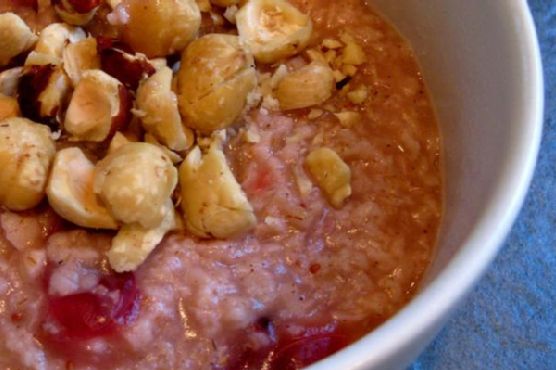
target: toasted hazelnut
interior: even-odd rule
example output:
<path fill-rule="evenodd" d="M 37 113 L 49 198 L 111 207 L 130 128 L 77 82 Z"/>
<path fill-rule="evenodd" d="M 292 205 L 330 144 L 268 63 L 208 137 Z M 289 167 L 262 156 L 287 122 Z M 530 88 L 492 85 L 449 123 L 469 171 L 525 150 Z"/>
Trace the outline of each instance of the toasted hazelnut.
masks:
<path fill-rule="evenodd" d="M 257 78 L 252 58 L 240 48 L 238 36 L 218 34 L 210 34 L 192 42 L 182 56 L 181 65 L 178 75 L 178 99 L 180 111 L 184 117 L 186 126 L 205 132 L 224 128 L 232 125 L 246 107 L 248 94 L 257 86 Z"/>
<path fill-rule="evenodd" d="M 185 130 L 189 130 L 182 123 L 178 108 L 177 97 L 175 93 L 171 90 L 173 74 L 169 67 L 163 67 L 148 79 L 142 82 L 137 91 L 137 95 L 136 104 L 138 109 L 142 114 L 140 118 L 146 131 L 147 131 L 156 137 L 157 141 L 175 151 L 183 151 L 191 147 L 193 143 L 191 134 L 187 135 Z"/>
<path fill-rule="evenodd" d="M 113 216 L 118 220 L 128 224 L 137 223 L 147 229 L 154 228 L 161 223 L 167 211 L 166 204 L 172 193 L 177 183 L 177 172 L 168 156 L 159 148 L 152 144 L 137 142 L 130 142 L 110 153 L 97 164 L 94 183 L 94 191 L 98 194 Z"/>
<path fill-rule="evenodd" d="M 16 99 L 10 96 L 7 96 L 0 93 L 0 121 L 6 118 L 19 116 L 20 112 L 19 105 Z"/>
<path fill-rule="evenodd" d="M 178 164 L 182 162 L 183 158 L 178 154 L 169 149 L 164 145 L 159 142 L 156 137 L 149 133 L 145 133 L 144 138 L 144 142 L 155 145 L 161 149 L 168 157 L 172 162 L 174 164 Z M 190 138 L 192 139 L 191 140 L 192 144 L 194 140 L 193 131 L 189 130 L 191 134 Z"/>
<path fill-rule="evenodd" d="M 168 209 L 161 223 L 157 226 L 150 229 L 147 229 L 138 224 L 132 224 L 124 225 L 112 240 L 111 247 L 107 254 L 112 269 L 118 272 L 132 271 L 137 269 L 146 259 L 156 246 L 160 243 L 167 232 L 176 229 L 179 223 L 179 217 L 176 213 L 170 200 L 169 201 Z"/>
<path fill-rule="evenodd" d="M 79 41 L 85 39 L 86 35 L 82 28 L 74 27 L 61 23 L 53 23 L 42 30 L 40 34 L 34 52 L 50 55 L 61 60 L 63 55 L 63 51 L 67 44 Z"/>
<path fill-rule="evenodd" d="M 54 8 L 56 12 L 64 22 L 72 25 L 81 26 L 90 22 L 96 13 L 101 2 L 100 0 L 56 0 L 54 3 Z"/>
<path fill-rule="evenodd" d="M 34 65 L 30 66 L 25 66 L 18 85 L 18 100 L 23 114 L 37 122 L 43 122 L 51 125 L 58 126 L 59 116 L 62 107 L 64 106 L 70 91 L 70 82 L 60 66 L 48 65 Z"/>
<path fill-rule="evenodd" d="M 89 37 L 89 38 L 75 42 L 67 45 L 63 51 L 62 57 L 63 61 L 63 67 L 66 73 L 72 81 L 73 85 L 76 87 L 84 71 L 100 68 L 100 58 L 97 52 L 97 44 L 96 39 Z"/>
<path fill-rule="evenodd" d="M 257 79 L 252 57 L 242 50 L 237 36 L 220 34 L 210 34 L 192 42 L 182 56 L 181 65 L 178 75 L 178 97 L 180 112 L 184 116 L 186 125 L 191 128 L 206 132 L 227 127 L 232 124 L 246 107 L 248 94 L 256 87 Z"/>
<path fill-rule="evenodd" d="M 0 66 L 8 65 L 12 58 L 31 48 L 37 40 L 36 36 L 21 18 L 17 15 L 13 13 L 4 13 L 0 15 Z"/>
<path fill-rule="evenodd" d="M 338 49 L 343 47 L 343 45 L 340 41 L 333 39 L 324 39 L 322 42 L 322 46 L 326 48 L 331 50 Z"/>
<path fill-rule="evenodd" d="M 355 40 L 350 34 L 344 33 L 341 37 L 342 40 L 346 45 L 342 51 L 340 59 L 343 64 L 358 66 L 366 62 L 366 56 L 362 48 Z"/>
<path fill-rule="evenodd" d="M 210 0 L 196 0 L 197 6 L 198 4 L 199 10 L 203 13 L 209 13 L 211 10 L 211 4 Z"/>
<path fill-rule="evenodd" d="M 23 67 L 17 67 L 9 69 L 0 72 L 0 93 L 4 95 L 14 97 L 17 95 L 18 85 L 21 77 L 23 73 Z"/>
<path fill-rule="evenodd" d="M 48 127 L 33 122 L 24 118 L 12 117 L 0 121 L 0 179 L 0 204 L 11 210 L 19 211 L 35 207 L 44 197 L 50 163 L 55 153 L 54 143 L 50 136 L 51 132 Z"/>
<path fill-rule="evenodd" d="M 368 96 L 368 92 L 366 88 L 365 87 L 361 87 L 356 90 L 351 91 L 347 93 L 347 96 L 350 102 L 354 104 L 362 104 L 366 101 Z"/>
<path fill-rule="evenodd" d="M 327 65 L 316 63 L 312 63 L 290 73 L 279 81 L 274 91 L 274 95 L 280 103 L 280 108 L 284 110 L 289 110 L 303 108 L 323 103 L 331 97 L 335 86 L 335 81 L 333 72 Z"/>
<path fill-rule="evenodd" d="M 53 162 L 48 184 L 46 191 L 49 203 L 56 213 L 65 219 L 79 226 L 97 229 L 117 229 L 118 225 L 108 211 L 100 202 L 93 190 L 93 185 L 95 166 L 78 147 L 70 147 L 57 152 Z"/>
<path fill-rule="evenodd" d="M 342 111 L 344 112 L 334 113 L 334 114 L 338 119 L 343 127 L 350 128 L 360 123 L 362 119 L 361 114 L 357 112 L 347 111 Z"/>
<path fill-rule="evenodd" d="M 112 138 L 112 139 L 109 146 L 108 153 L 112 153 L 119 148 L 124 145 L 130 142 L 127 137 L 123 134 L 121 132 L 117 131 Z"/>
<path fill-rule="evenodd" d="M 123 25 L 123 40 L 135 50 L 145 54 L 150 57 L 164 56 L 182 51 L 197 34 L 201 20 L 201 14 L 195 0 L 124 0 L 114 11 L 126 15 L 126 19 L 119 19 Z"/>
<path fill-rule="evenodd" d="M 110 134 L 118 129 L 123 115 L 127 115 L 127 104 L 125 92 L 125 87 L 117 80 L 105 73 L 99 70 L 89 70 L 84 72 L 79 82 L 76 87 L 67 110 L 64 123 L 64 129 L 71 134 L 73 139 L 81 141 L 101 142 L 108 138 Z"/>
<path fill-rule="evenodd" d="M 273 63 L 283 58 L 294 55 L 304 49 L 310 40 L 312 29 L 312 23 L 309 16 L 302 13 L 286 0 L 250 0 L 236 13 L 236 22 L 240 38 L 245 42 L 248 48 L 253 54 L 258 62 L 265 63 Z"/>
<path fill-rule="evenodd" d="M 337 208 L 341 207 L 345 199 L 351 195 L 351 172 L 349 166 L 340 158 L 336 152 L 328 148 L 322 147 L 312 151 L 305 159 L 305 164 L 311 175 L 331 205 Z"/>
<path fill-rule="evenodd" d="M 27 56 L 24 63 L 24 66 L 30 66 L 37 65 L 35 66 L 48 65 L 60 65 L 62 61 L 55 56 L 49 54 L 41 53 L 35 51 L 31 51 Z"/>
<path fill-rule="evenodd" d="M 227 163 L 219 140 L 215 140 L 210 146 L 207 153 L 203 155 L 199 147 L 195 147 L 188 155 L 180 167 L 179 171 L 182 200 L 181 206 L 185 216 L 186 226 L 189 231 L 200 237 L 207 238 L 211 237 L 220 238 L 226 238 L 235 236 L 245 232 L 254 227 L 256 223 L 256 218 L 247 197 L 236 180 Z"/>
<path fill-rule="evenodd" d="M 229 22 L 233 24 L 236 24 L 236 17 L 238 9 L 237 5 L 229 5 L 231 6 L 227 6 L 225 12 L 224 10 L 223 17 Z"/>

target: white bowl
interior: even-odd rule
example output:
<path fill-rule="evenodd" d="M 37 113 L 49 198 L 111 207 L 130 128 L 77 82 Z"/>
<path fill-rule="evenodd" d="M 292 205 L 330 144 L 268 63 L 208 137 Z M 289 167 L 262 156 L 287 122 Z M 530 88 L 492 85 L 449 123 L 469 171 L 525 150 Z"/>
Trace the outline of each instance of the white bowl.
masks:
<path fill-rule="evenodd" d="M 506 0 L 496 1 L 474 0 L 370 0 L 377 10 L 388 17 L 410 41 L 419 59 L 438 114 L 444 148 L 445 188 L 445 214 L 440 234 L 437 254 L 420 292 L 409 305 L 380 327 L 344 350 L 312 366 L 311 370 L 399 369 L 408 365 L 434 337 L 451 312 L 482 274 L 497 252 L 520 209 L 534 170 L 542 129 L 543 101 L 543 85 L 541 60 L 533 21 L 525 0 Z"/>

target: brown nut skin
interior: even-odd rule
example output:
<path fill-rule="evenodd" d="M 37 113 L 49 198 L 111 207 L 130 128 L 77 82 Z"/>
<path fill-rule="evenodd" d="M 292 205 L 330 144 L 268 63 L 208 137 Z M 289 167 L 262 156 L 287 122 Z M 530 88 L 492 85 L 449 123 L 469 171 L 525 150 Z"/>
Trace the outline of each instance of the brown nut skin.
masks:
<path fill-rule="evenodd" d="M 129 44 L 134 50 L 145 54 L 150 58 L 164 56 L 182 51 L 192 39 L 196 36 L 200 26 L 201 14 L 195 0 L 124 0 L 114 11 L 127 14 L 127 18 L 123 26 L 122 35 L 123 41 Z"/>
<path fill-rule="evenodd" d="M 162 221 L 167 212 L 167 202 L 170 198 L 177 183 L 177 171 L 168 157 L 161 149 L 154 145 L 140 142 L 131 142 L 121 146 L 109 154 L 97 164 L 93 187 L 94 192 L 99 196 L 114 218 L 126 224 L 137 223 L 143 227 L 149 229 L 157 227 Z"/>
<path fill-rule="evenodd" d="M 182 56 L 180 69 L 177 76 L 178 86 L 178 99 L 180 111 L 185 120 L 185 124 L 189 127 L 200 131 L 207 132 L 228 127 L 236 120 L 246 107 L 248 94 L 256 87 L 257 81 L 253 58 L 240 47 L 239 38 L 233 35 L 217 34 L 209 34 L 191 43 Z"/>
<path fill-rule="evenodd" d="M 0 204 L 11 210 L 18 211 L 29 209 L 38 205 L 45 195 L 45 190 L 49 169 L 55 153 L 55 147 L 49 128 L 24 118 L 12 117 L 0 121 Z"/>

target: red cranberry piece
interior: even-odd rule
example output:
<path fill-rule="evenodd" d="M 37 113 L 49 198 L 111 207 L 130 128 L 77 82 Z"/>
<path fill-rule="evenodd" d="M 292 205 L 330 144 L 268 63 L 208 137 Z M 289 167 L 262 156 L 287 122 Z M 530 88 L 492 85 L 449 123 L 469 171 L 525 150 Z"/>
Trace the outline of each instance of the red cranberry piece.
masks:
<path fill-rule="evenodd" d="M 50 296 L 48 302 L 48 311 L 49 319 L 56 321 L 58 325 L 62 327 L 62 332 L 55 338 L 58 342 L 70 339 L 85 339 L 114 333 L 118 327 L 134 320 L 137 314 L 138 306 L 138 295 L 134 275 L 129 273 L 106 276 L 99 283 L 108 289 L 108 294 L 85 293 L 63 296 Z M 119 296 L 116 302 L 112 299 L 115 295 Z"/>
<path fill-rule="evenodd" d="M 36 0 L 12 0 L 14 4 L 22 7 L 26 7 L 31 8 L 36 12 L 38 9 L 38 1 Z"/>

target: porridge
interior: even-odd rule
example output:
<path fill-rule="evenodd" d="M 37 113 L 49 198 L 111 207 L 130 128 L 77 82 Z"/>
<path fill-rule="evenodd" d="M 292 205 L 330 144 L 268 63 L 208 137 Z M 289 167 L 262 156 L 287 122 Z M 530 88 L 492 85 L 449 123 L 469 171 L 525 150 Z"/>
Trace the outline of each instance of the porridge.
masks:
<path fill-rule="evenodd" d="M 4 368 L 57 369 L 298 369 L 323 358 L 352 343 L 392 316 L 412 298 L 432 257 L 442 209 L 439 135 L 432 106 L 411 48 L 393 28 L 361 0 L 197 0 L 55 0 L 0 0 L 0 325 L 0 366 Z"/>

